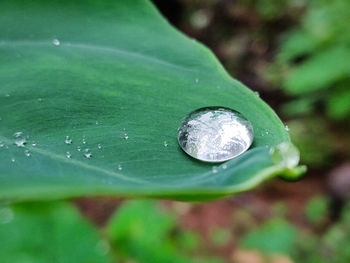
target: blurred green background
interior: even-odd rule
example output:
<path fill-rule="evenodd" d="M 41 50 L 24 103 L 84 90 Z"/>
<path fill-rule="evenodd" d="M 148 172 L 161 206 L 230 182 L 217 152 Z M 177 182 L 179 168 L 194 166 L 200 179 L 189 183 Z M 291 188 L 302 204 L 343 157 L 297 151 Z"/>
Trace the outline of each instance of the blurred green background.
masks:
<path fill-rule="evenodd" d="M 349 199 L 350 179 L 350 0 L 201 0 L 153 1 L 173 25 L 186 34 L 204 43 L 216 54 L 230 74 L 257 92 L 266 102 L 272 106 L 288 126 L 293 140 L 301 151 L 302 162 L 308 166 L 308 173 L 302 180 L 292 183 L 277 179 L 267 183 L 252 191 L 223 200 L 207 203 L 185 203 L 169 201 L 139 200 L 123 200 L 115 198 L 86 198 L 64 202 L 56 202 L 0 205 L 0 262 L 8 263 L 55 262 L 123 262 L 127 263 L 180 262 L 287 263 L 295 262 L 302 263 L 327 262 L 350 263 L 350 204 Z"/>

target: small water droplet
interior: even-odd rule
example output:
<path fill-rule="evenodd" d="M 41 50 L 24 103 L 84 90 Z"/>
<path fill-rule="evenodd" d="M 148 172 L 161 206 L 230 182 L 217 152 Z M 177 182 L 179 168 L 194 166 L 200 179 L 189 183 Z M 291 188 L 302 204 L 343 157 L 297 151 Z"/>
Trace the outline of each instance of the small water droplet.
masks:
<path fill-rule="evenodd" d="M 119 164 L 117 168 L 118 168 L 118 169 L 120 172 L 123 168 L 121 164 Z"/>
<path fill-rule="evenodd" d="M 11 160 L 11 162 L 15 162 L 16 161 L 14 157 L 12 157 Z"/>
<path fill-rule="evenodd" d="M 10 97 L 10 94 L 5 94 L 5 97 Z"/>
<path fill-rule="evenodd" d="M 289 125 L 285 125 L 285 130 L 288 131 L 290 130 L 288 126 Z"/>
<path fill-rule="evenodd" d="M 163 145 L 166 147 L 168 147 L 168 145 L 167 141 L 164 141 Z"/>
<path fill-rule="evenodd" d="M 60 45 L 60 41 L 57 39 L 53 39 L 52 44 L 56 46 L 59 46 Z"/>
<path fill-rule="evenodd" d="M 70 152 L 66 152 L 66 157 L 70 159 L 72 155 L 71 154 Z"/>
<path fill-rule="evenodd" d="M 124 138 L 126 141 L 129 137 L 127 133 L 124 134 Z"/>
<path fill-rule="evenodd" d="M 23 134 L 23 132 L 19 131 L 20 132 L 16 132 L 12 135 L 16 138 L 18 138 L 22 136 Z"/>
<path fill-rule="evenodd" d="M 227 164 L 223 164 L 222 167 L 224 170 L 227 169 Z"/>
<path fill-rule="evenodd" d="M 77 151 L 81 152 L 79 151 L 81 151 L 81 147 L 79 146 L 77 146 Z"/>
<path fill-rule="evenodd" d="M 86 139 L 84 137 L 82 140 L 83 145 L 84 144 L 86 144 Z"/>
<path fill-rule="evenodd" d="M 84 156 L 89 159 L 90 158 L 92 157 L 92 152 L 91 154 L 90 149 L 86 148 L 84 151 L 84 153 L 85 151 Z"/>
<path fill-rule="evenodd" d="M 27 142 L 26 139 L 22 138 L 24 139 L 19 139 L 15 141 L 15 145 L 18 147 L 24 147 Z"/>
<path fill-rule="evenodd" d="M 38 144 L 34 142 L 35 143 L 30 144 L 34 147 Z"/>
<path fill-rule="evenodd" d="M 102 145 L 100 144 L 97 145 L 98 149 L 102 149 Z"/>
<path fill-rule="evenodd" d="M 30 151 L 29 150 L 25 150 L 24 152 L 27 157 L 30 157 L 31 155 Z"/>
<path fill-rule="evenodd" d="M 41 98 L 36 99 L 39 101 L 37 102 L 42 102 L 44 100 Z"/>
<path fill-rule="evenodd" d="M 3 148 L 5 145 L 3 142 L 0 142 L 0 148 Z"/>
<path fill-rule="evenodd" d="M 260 93 L 257 91 L 254 92 L 257 97 L 260 97 Z"/>
<path fill-rule="evenodd" d="M 99 122 L 97 121 L 94 123 L 97 125 L 99 125 Z"/>
<path fill-rule="evenodd" d="M 178 131 L 178 141 L 182 149 L 191 156 L 202 161 L 211 162 L 222 162 L 233 158 L 243 153 L 249 148 L 253 141 L 253 128 L 249 121 L 240 113 L 231 109 L 222 107 L 206 107 L 191 112 L 182 122 Z"/>
<path fill-rule="evenodd" d="M 199 79 L 197 77 L 195 80 L 195 83 L 198 83 L 199 81 Z"/>
<path fill-rule="evenodd" d="M 71 140 L 69 136 L 66 136 L 65 143 L 68 144 L 72 144 L 72 138 Z"/>
<path fill-rule="evenodd" d="M 267 136 L 269 133 L 269 131 L 266 130 L 265 133 Z"/>
<path fill-rule="evenodd" d="M 214 174 L 218 172 L 218 170 L 216 166 L 213 166 L 212 169 L 212 171 Z"/>

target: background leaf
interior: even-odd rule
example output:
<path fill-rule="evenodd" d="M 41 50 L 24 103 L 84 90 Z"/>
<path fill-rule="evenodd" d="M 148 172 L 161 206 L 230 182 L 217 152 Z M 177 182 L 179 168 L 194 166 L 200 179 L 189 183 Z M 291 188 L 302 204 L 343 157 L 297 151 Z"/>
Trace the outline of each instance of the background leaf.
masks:
<path fill-rule="evenodd" d="M 269 154 L 269 148 L 290 140 L 284 126 L 272 110 L 255 94 L 240 83 L 230 78 L 216 59 L 205 47 L 179 33 L 166 22 L 149 2 L 145 1 L 57 1 L 0 1 L 0 142 L 0 199 L 39 199 L 68 197 L 91 194 L 97 195 L 114 194 L 129 196 L 150 196 L 194 200 L 213 199 L 252 188 L 265 179 L 281 174 L 294 178 L 302 170 L 294 168 L 298 160 L 297 150 L 273 162 Z M 225 106 L 239 111 L 252 122 L 255 134 L 254 144 L 250 151 L 220 167 L 214 176 L 212 172 L 212 165 L 196 161 L 182 152 L 176 142 L 177 128 L 182 118 L 188 113 L 200 107 L 214 105 Z M 25 147 L 16 147 L 15 132 L 22 132 L 21 138 L 26 140 Z M 296 161 L 288 167 L 283 159 L 288 157 Z M 64 143 L 67 135 L 72 142 Z M 86 158 L 86 153 L 91 154 L 92 158 Z M 168 147 L 163 146 L 166 140 Z"/>

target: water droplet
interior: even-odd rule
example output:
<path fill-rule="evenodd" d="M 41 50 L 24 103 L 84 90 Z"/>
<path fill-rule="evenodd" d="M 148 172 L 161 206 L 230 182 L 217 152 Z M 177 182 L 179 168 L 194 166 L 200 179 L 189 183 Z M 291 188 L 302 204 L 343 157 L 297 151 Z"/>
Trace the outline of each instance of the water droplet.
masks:
<path fill-rule="evenodd" d="M 15 162 L 16 161 L 14 157 L 12 157 L 11 160 L 11 162 Z"/>
<path fill-rule="evenodd" d="M 26 139 L 22 138 L 24 139 L 19 139 L 14 142 L 17 147 L 24 147 L 27 142 Z"/>
<path fill-rule="evenodd" d="M 253 128 L 249 121 L 243 117 L 240 113 L 231 109 L 222 107 L 206 107 L 191 112 L 182 122 L 178 131 L 178 141 L 182 149 L 191 156 L 202 161 L 211 162 L 222 162 L 233 158 L 245 152 L 250 146 L 253 140 Z"/>
<path fill-rule="evenodd" d="M 66 136 L 65 143 L 68 144 L 72 144 L 72 138 L 71 140 L 69 136 Z"/>
<path fill-rule="evenodd" d="M 168 145 L 167 141 L 164 141 L 163 145 L 166 147 L 168 147 Z"/>
<path fill-rule="evenodd" d="M 23 132 L 18 131 L 20 132 L 16 132 L 12 135 L 16 138 L 18 138 L 22 136 L 23 134 Z"/>
<path fill-rule="evenodd" d="M 198 83 L 199 81 L 199 79 L 197 77 L 195 80 L 195 83 Z"/>
<path fill-rule="evenodd" d="M 53 39 L 52 44 L 56 46 L 59 46 L 60 45 L 60 41 L 57 39 Z"/>
<path fill-rule="evenodd" d="M 34 142 L 35 143 L 30 144 L 34 147 L 38 144 Z"/>
<path fill-rule="evenodd" d="M 87 148 L 83 151 L 85 151 L 84 156 L 89 159 L 92 157 L 92 154 L 88 148 Z"/>
<path fill-rule="evenodd" d="M 66 157 L 70 159 L 72 155 L 71 154 L 70 152 L 66 152 Z"/>
<path fill-rule="evenodd" d="M 118 169 L 120 172 L 123 168 L 121 164 L 119 164 L 117 168 L 118 168 Z"/>
<path fill-rule="evenodd" d="M 227 169 L 227 164 L 223 164 L 222 167 L 224 170 Z"/>
<path fill-rule="evenodd" d="M 81 147 L 79 146 L 77 146 L 77 151 L 81 152 L 79 151 L 81 151 Z"/>
<path fill-rule="evenodd" d="M 280 164 L 288 168 L 293 168 L 299 163 L 300 155 L 298 150 L 294 145 L 289 142 L 284 142 L 270 149 L 271 158 L 275 163 Z"/>
<path fill-rule="evenodd" d="M 126 132 L 124 135 L 125 140 L 127 140 L 129 137 Z"/>
<path fill-rule="evenodd" d="M 267 136 L 269 133 L 269 131 L 266 130 L 265 133 Z"/>
<path fill-rule="evenodd" d="M 25 150 L 24 152 L 27 157 L 30 157 L 31 155 L 30 151 L 29 150 Z"/>
<path fill-rule="evenodd" d="M 3 148 L 5 145 L 3 142 L 0 142 L 0 148 Z"/>
<path fill-rule="evenodd" d="M 285 125 L 285 130 L 288 131 L 290 130 L 288 126 L 289 125 Z"/>
<path fill-rule="evenodd" d="M 218 171 L 217 167 L 215 165 L 214 167 L 213 165 L 212 170 L 213 173 L 217 173 Z"/>
<path fill-rule="evenodd" d="M 42 102 L 44 100 L 41 98 L 36 99 L 39 101 L 37 102 Z"/>
<path fill-rule="evenodd" d="M 83 145 L 84 144 L 86 144 L 86 139 L 84 137 L 82 140 Z"/>
<path fill-rule="evenodd" d="M 99 122 L 97 121 L 94 123 L 97 125 L 99 125 Z"/>
<path fill-rule="evenodd" d="M 260 97 L 260 95 L 258 91 L 256 91 L 254 92 L 257 97 Z"/>
<path fill-rule="evenodd" d="M 10 97 L 10 94 L 5 94 L 5 97 Z"/>
<path fill-rule="evenodd" d="M 100 144 L 97 145 L 98 149 L 102 149 L 102 145 Z"/>

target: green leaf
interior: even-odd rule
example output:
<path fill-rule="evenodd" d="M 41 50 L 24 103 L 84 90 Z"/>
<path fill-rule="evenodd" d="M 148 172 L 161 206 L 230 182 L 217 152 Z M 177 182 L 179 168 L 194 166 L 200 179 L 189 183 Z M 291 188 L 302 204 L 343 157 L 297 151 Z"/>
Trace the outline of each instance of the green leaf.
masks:
<path fill-rule="evenodd" d="M 297 161 L 290 167 L 280 160 L 276 162 L 270 158 L 269 148 L 291 140 L 282 123 L 272 110 L 251 91 L 228 75 L 210 51 L 197 42 L 186 37 L 171 27 L 148 1 L 90 1 L 76 0 L 54 1 L 34 0 L 29 2 L 18 0 L 0 1 L 0 118 L 0 140 L 4 146 L 0 148 L 0 199 L 34 199 L 63 198 L 84 195 L 107 195 L 167 197 L 188 200 L 200 200 L 218 198 L 252 188 L 268 178 L 279 175 L 296 177 L 300 172 L 300 168 L 295 168 Z M 241 112 L 253 124 L 255 135 L 254 143 L 250 151 L 227 163 L 227 170 L 220 166 L 216 174 L 212 174 L 212 165 L 194 160 L 182 152 L 176 141 L 178 125 L 184 116 L 197 108 L 216 105 L 225 106 Z M 16 147 L 13 133 L 22 132 L 27 141 L 25 147 Z M 89 148 L 92 155 L 89 159 L 84 157 L 84 148 Z M 64 143 L 67 135 L 73 140 L 71 144 Z M 293 158 L 298 160 L 298 153 L 294 151 Z"/>
<path fill-rule="evenodd" d="M 16 205 L 7 207 L 5 206 L 0 207 L 0 235 L 1 239 L 0 256 L 2 262 L 20 263 L 24 262 L 33 263 L 45 263 L 53 261 L 59 263 L 67 263 L 71 262 L 82 263 L 90 262 L 101 263 L 111 262 L 110 256 L 105 248 L 105 241 L 101 239 L 95 229 L 70 205 L 62 203 L 32 203 L 34 204 Z"/>

